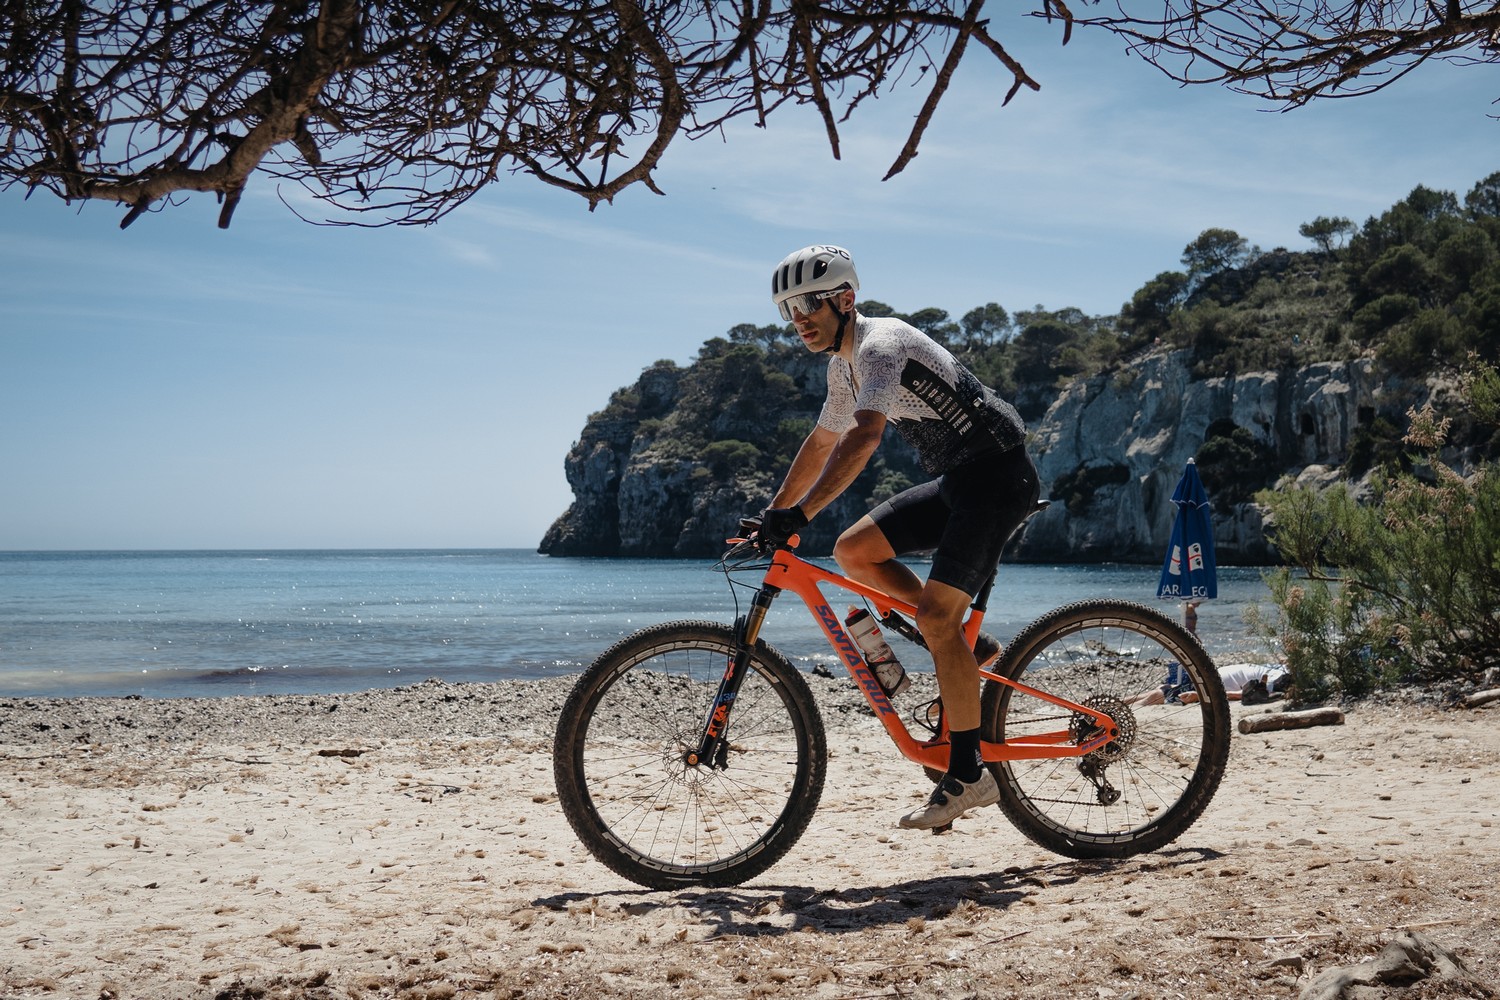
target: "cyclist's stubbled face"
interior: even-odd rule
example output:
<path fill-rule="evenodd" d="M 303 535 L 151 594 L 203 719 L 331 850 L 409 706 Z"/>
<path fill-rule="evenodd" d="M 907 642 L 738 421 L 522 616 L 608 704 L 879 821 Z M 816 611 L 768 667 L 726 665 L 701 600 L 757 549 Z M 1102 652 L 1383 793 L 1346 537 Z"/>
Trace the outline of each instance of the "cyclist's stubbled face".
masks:
<path fill-rule="evenodd" d="M 852 297 L 852 293 L 847 292 L 835 299 L 820 301 L 819 306 L 810 314 L 804 314 L 794 307 L 791 312 L 794 327 L 805 346 L 811 353 L 821 353 L 832 347 L 839 329 L 839 312 L 831 307 L 831 303 L 838 302 L 846 297 Z"/>

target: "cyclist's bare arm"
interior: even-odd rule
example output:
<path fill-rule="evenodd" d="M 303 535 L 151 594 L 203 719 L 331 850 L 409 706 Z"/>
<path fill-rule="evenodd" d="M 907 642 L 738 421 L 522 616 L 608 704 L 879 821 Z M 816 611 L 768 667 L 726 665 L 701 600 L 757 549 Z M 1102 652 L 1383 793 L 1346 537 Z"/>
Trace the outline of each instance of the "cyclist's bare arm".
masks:
<path fill-rule="evenodd" d="M 801 445 L 785 477 L 783 484 L 773 497 L 770 506 L 782 508 L 792 506 L 805 496 L 826 464 L 827 459 L 839 437 L 836 433 L 821 426 L 815 426 Z"/>
<path fill-rule="evenodd" d="M 881 441 L 886 421 L 885 415 L 874 410 L 859 410 L 854 413 L 855 425 L 840 435 L 821 427 L 815 427 L 806 439 L 773 502 L 772 506 L 781 507 L 797 504 L 809 520 L 845 491 L 863 470 Z"/>

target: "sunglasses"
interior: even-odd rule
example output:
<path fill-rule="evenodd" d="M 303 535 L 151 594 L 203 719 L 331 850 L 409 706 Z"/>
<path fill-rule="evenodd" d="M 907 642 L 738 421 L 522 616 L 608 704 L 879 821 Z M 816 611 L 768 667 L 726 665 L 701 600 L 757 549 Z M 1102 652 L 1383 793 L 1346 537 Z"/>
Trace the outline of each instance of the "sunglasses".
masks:
<path fill-rule="evenodd" d="M 793 317 L 793 310 L 804 316 L 810 316 L 820 309 L 825 300 L 839 296 L 846 289 L 839 289 L 831 291 L 824 291 L 804 293 L 791 296 L 779 303 L 780 313 L 784 320 L 791 321 Z"/>

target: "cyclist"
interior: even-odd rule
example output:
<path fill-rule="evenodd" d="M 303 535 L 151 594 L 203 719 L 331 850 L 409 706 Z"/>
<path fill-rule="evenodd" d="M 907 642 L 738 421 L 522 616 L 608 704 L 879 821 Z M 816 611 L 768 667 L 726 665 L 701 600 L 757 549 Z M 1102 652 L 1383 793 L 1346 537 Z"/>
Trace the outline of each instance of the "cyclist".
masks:
<path fill-rule="evenodd" d="M 889 420 L 915 449 L 925 471 L 936 478 L 885 501 L 842 533 L 833 553 L 844 574 L 917 606 L 917 624 L 932 654 L 941 697 L 951 730 L 949 767 L 925 806 L 900 818 L 902 828 L 929 829 L 944 826 L 966 810 L 998 802 L 998 785 L 980 757 L 980 688 L 977 661 L 962 632 L 962 622 L 973 599 L 996 568 L 1004 543 L 1035 505 L 1039 494 L 1036 470 L 1024 446 L 1024 423 L 1014 408 L 984 385 L 937 342 L 899 318 L 861 316 L 854 301 L 860 285 L 850 253 L 839 246 L 813 245 L 786 256 L 773 273 L 773 301 L 811 352 L 829 355 L 827 395 L 818 422 L 802 444 L 770 506 L 761 513 L 760 540 L 779 544 L 801 529 L 854 481 L 874 453 Z M 925 583 L 896 557 L 926 549 L 936 549 Z M 999 646 L 990 640 L 981 657 L 992 658 Z"/>

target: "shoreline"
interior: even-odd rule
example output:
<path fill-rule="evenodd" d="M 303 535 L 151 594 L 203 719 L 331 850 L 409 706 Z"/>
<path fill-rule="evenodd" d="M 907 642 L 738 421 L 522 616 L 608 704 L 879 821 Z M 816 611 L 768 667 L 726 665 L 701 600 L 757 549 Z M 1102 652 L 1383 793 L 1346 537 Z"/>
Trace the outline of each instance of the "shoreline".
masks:
<path fill-rule="evenodd" d="M 543 679 L 478 682 L 449 682 L 433 678 L 411 685 L 337 694 L 265 694 L 155 697 L 136 695 L 57 698 L 0 695 L 0 748 L 38 743 L 115 746 L 279 740 L 287 743 L 342 738 L 405 739 L 424 734 L 445 738 L 481 738 L 516 733 L 548 736 L 580 672 Z M 871 718 L 862 696 L 847 677 L 836 678 L 804 673 L 831 731 L 852 718 Z M 908 708 L 936 695 L 935 675 L 913 675 L 911 693 L 903 699 Z"/>

